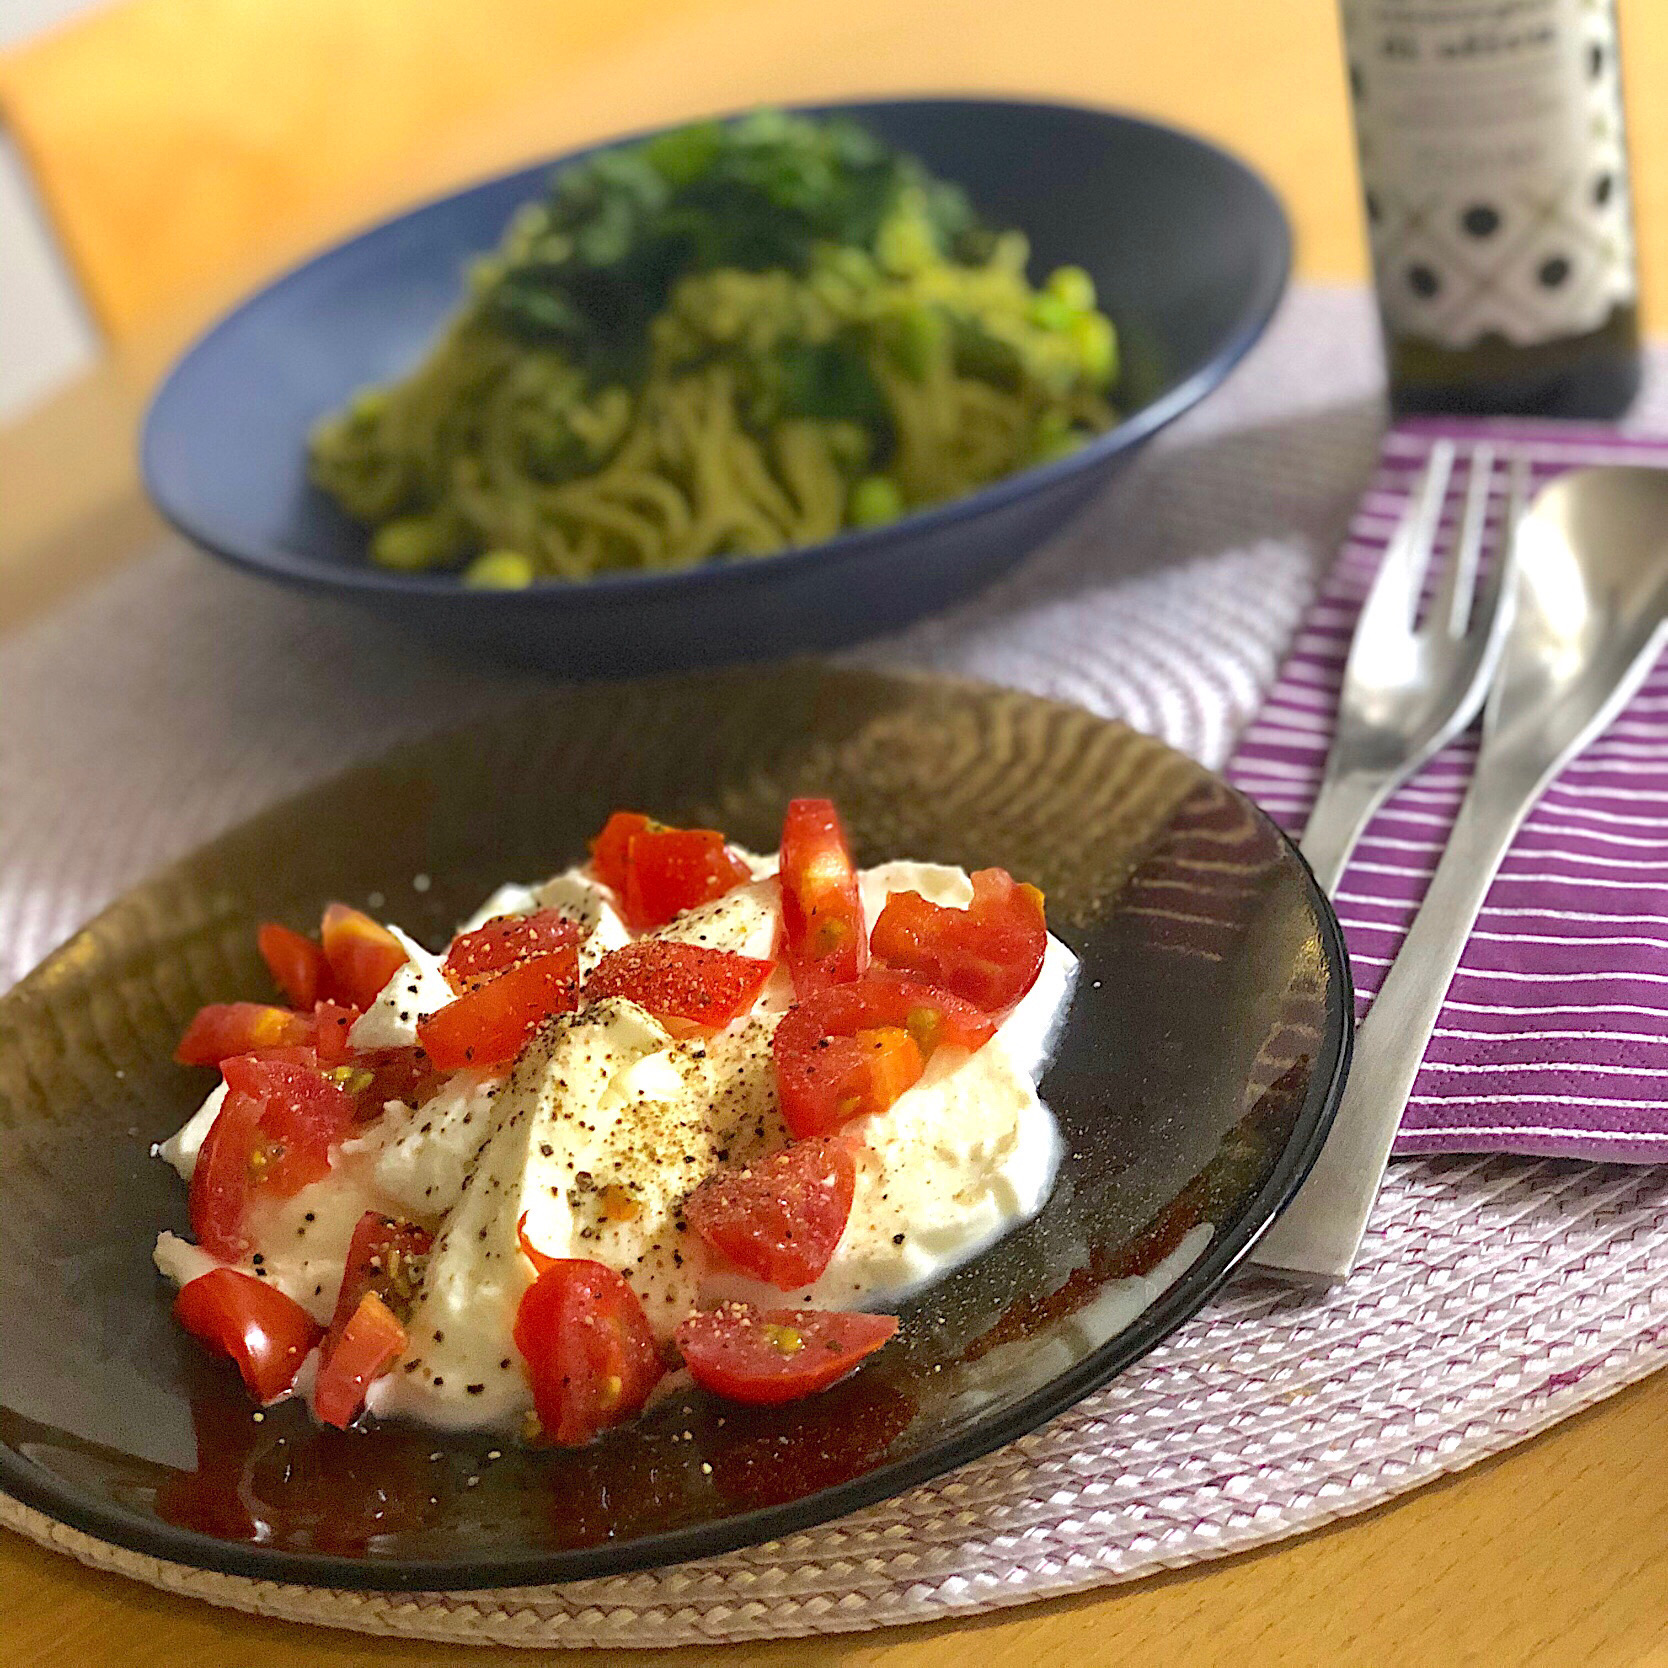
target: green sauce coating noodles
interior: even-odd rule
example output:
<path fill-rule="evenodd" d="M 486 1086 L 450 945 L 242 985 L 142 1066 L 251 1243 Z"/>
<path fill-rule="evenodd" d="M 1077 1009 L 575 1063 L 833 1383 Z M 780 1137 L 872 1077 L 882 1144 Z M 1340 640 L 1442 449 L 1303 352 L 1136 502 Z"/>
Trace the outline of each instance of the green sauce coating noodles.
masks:
<path fill-rule="evenodd" d="M 781 551 L 956 497 L 1028 465 L 1063 455 L 1111 423 L 1118 341 L 1084 271 L 1061 267 L 1038 289 L 1027 280 L 1025 238 L 983 227 L 960 192 L 850 123 L 765 112 L 725 125 L 703 124 L 593 156 L 558 173 L 546 200 L 520 210 L 498 252 L 477 264 L 469 300 L 422 363 L 404 380 L 365 391 L 316 426 L 310 441 L 311 478 L 371 531 L 372 560 L 403 571 L 456 567 L 470 584 L 500 587 L 628 569 L 666 570 Z"/>

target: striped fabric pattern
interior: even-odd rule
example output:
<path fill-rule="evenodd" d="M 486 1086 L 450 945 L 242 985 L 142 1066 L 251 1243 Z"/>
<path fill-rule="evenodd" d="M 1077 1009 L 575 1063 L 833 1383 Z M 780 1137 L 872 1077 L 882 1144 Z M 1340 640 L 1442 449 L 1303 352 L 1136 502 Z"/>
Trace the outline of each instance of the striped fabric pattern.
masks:
<path fill-rule="evenodd" d="M 1664 660 L 1621 716 L 1549 789 L 1520 832 L 1490 892 L 1449 993 L 1398 1135 L 1397 1153 L 1496 1151 L 1641 1163 L 1668 1161 L 1668 664 Z M 1390 538 L 1435 439 L 1452 438 L 1462 447 L 1445 512 L 1450 533 L 1464 492 L 1466 445 L 1485 439 L 1528 456 L 1536 488 L 1568 468 L 1609 462 L 1668 466 L 1668 441 L 1643 439 L 1588 425 L 1421 420 L 1398 425 L 1385 439 L 1377 474 L 1351 525 L 1349 537 L 1256 721 L 1245 731 L 1227 774 L 1295 837 L 1300 834 L 1319 784 L 1354 624 Z M 1360 844 L 1335 898 L 1351 952 L 1359 1016 L 1368 1009 L 1434 871 L 1470 776 L 1477 740 L 1474 732 L 1449 747 L 1391 799 Z"/>

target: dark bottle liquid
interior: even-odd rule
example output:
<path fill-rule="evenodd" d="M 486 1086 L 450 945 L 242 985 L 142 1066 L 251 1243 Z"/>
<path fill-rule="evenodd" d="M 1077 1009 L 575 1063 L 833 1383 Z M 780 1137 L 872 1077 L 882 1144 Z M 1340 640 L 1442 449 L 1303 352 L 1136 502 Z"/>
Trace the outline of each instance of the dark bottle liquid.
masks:
<path fill-rule="evenodd" d="M 1636 278 L 1613 0 L 1342 0 L 1367 214 L 1393 403 L 1398 412 L 1508 413 L 1605 419 L 1623 412 L 1637 391 L 1640 372 Z"/>
<path fill-rule="evenodd" d="M 1607 418 L 1621 414 L 1631 403 L 1639 388 L 1641 371 L 1637 306 L 1622 302 L 1596 330 L 1522 347 L 1497 334 L 1487 335 L 1470 348 L 1452 349 L 1414 337 L 1385 335 L 1393 406 L 1402 413 L 1444 412 L 1525 414 L 1578 418 Z"/>

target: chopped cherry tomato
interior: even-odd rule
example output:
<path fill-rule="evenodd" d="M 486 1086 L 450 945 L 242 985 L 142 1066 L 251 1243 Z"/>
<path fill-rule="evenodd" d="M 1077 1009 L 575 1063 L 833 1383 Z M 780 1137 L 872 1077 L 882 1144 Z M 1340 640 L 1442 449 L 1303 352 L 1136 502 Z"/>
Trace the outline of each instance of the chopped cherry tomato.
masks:
<path fill-rule="evenodd" d="M 346 1256 L 343 1279 L 323 1350 L 326 1358 L 367 1292 L 378 1295 L 398 1320 L 407 1319 L 415 1300 L 424 1260 L 432 1248 L 433 1235 L 417 1224 L 370 1210 L 364 1213 L 355 1227 Z"/>
<path fill-rule="evenodd" d="M 225 1061 L 227 1095 L 200 1148 L 190 1184 L 190 1220 L 199 1243 L 213 1255 L 231 1261 L 249 1249 L 243 1221 L 250 1198 L 258 1191 L 286 1198 L 328 1172 L 330 1147 L 346 1135 L 353 1120 L 354 1100 L 320 1075 L 308 1050 L 287 1049 Z"/>
<path fill-rule="evenodd" d="M 420 1106 L 440 1085 L 446 1074 L 436 1071 L 424 1049 L 414 1047 L 356 1052 L 347 1064 L 330 1072 L 331 1079 L 356 1098 L 358 1118 L 366 1123 L 381 1115 L 390 1100 Z"/>
<path fill-rule="evenodd" d="M 577 947 L 586 935 L 586 929 L 558 910 L 543 910 L 527 916 L 499 916 L 453 940 L 442 970 L 453 989 L 461 993 L 486 979 L 536 955 L 549 954 L 570 946 Z"/>
<path fill-rule="evenodd" d="M 278 923 L 268 922 L 259 926 L 257 938 L 258 948 L 277 986 L 292 1006 L 302 1010 L 311 1009 L 327 992 L 329 969 L 322 946 L 317 942 Z"/>
<path fill-rule="evenodd" d="M 819 1392 L 841 1379 L 897 1334 L 897 1316 L 787 1309 L 761 1312 L 747 1303 L 728 1303 L 713 1311 L 692 1316 L 676 1329 L 676 1343 L 695 1382 L 719 1396 L 751 1405 L 779 1405 Z"/>
<path fill-rule="evenodd" d="M 189 1065 L 218 1065 L 226 1058 L 272 1048 L 309 1045 L 313 1040 L 313 1017 L 270 1004 L 237 1002 L 206 1005 L 193 1017 L 173 1056 L 179 1063 Z"/>
<path fill-rule="evenodd" d="M 418 1225 L 367 1210 L 356 1225 L 347 1254 L 343 1278 L 332 1319 L 321 1344 L 319 1373 L 314 1396 L 315 1410 L 323 1421 L 343 1429 L 361 1410 L 367 1385 L 405 1354 L 407 1339 L 404 1326 L 414 1305 L 424 1259 L 432 1247 L 432 1234 Z"/>
<path fill-rule="evenodd" d="M 537 1273 L 542 1273 L 556 1266 L 561 1259 L 555 1258 L 545 1253 L 532 1241 L 527 1232 L 527 1211 L 520 1214 L 517 1223 L 517 1235 L 520 1248 L 523 1254 L 532 1264 Z"/>
<path fill-rule="evenodd" d="M 806 997 L 783 1017 L 773 1039 L 773 1055 L 781 1109 L 789 1129 L 797 1138 L 830 1134 L 850 1119 L 886 1110 L 921 1074 L 926 1060 L 940 1043 L 978 1049 L 995 1033 L 994 1020 L 960 998 L 884 970 L 873 970 L 857 983 L 833 986 Z"/>
<path fill-rule="evenodd" d="M 715 899 L 752 878 L 750 869 L 727 848 L 723 834 L 711 829 L 678 829 L 657 823 L 637 813 L 616 812 L 592 844 L 593 868 L 598 878 L 619 896 L 625 921 L 638 931 L 665 924 L 683 911 Z"/>
<path fill-rule="evenodd" d="M 635 1418 L 665 1369 L 639 1299 L 621 1275 L 602 1264 L 584 1259 L 548 1259 L 541 1252 L 535 1259 L 542 1269 L 519 1303 L 513 1333 L 516 1346 L 528 1364 L 537 1415 L 546 1436 L 561 1446 L 582 1446 L 604 1430 Z"/>
<path fill-rule="evenodd" d="M 1036 982 L 1046 949 L 1047 934 L 1042 893 L 1034 886 L 1018 884 L 1004 869 L 994 868 L 974 872 L 972 904 L 965 910 L 938 906 L 913 891 L 891 894 L 873 929 L 872 950 L 884 962 L 965 998 L 987 1013 L 1000 1014 L 1011 1008 Z"/>
<path fill-rule="evenodd" d="M 304 1358 L 319 1340 L 321 1330 L 301 1306 L 265 1281 L 232 1269 L 215 1269 L 185 1284 L 174 1304 L 175 1315 L 194 1336 L 233 1359 L 250 1391 L 264 1405 L 289 1389 Z"/>
<path fill-rule="evenodd" d="M 336 999 L 363 1010 L 369 1009 L 385 987 L 408 959 L 405 949 L 394 935 L 362 911 L 335 901 L 324 910 L 321 929 L 323 953 L 329 965 L 331 993 Z"/>
<path fill-rule="evenodd" d="M 229 1103 L 234 1096 L 245 1096 L 261 1105 L 257 1136 L 247 1160 L 253 1189 L 279 1197 L 290 1197 L 330 1172 L 330 1149 L 350 1133 L 356 1110 L 354 1098 L 329 1080 L 313 1065 L 269 1057 L 243 1055 L 223 1063 Z"/>
<path fill-rule="evenodd" d="M 397 1100 L 412 1105 L 421 1104 L 424 1090 L 440 1081 L 426 1054 L 420 1047 L 362 1050 L 352 1047 L 351 1030 L 361 1016 L 359 1010 L 330 1001 L 321 1001 L 314 1009 L 317 1060 L 329 1081 L 356 1100 L 358 1117 L 367 1122 L 381 1115 L 387 1102 Z"/>
<path fill-rule="evenodd" d="M 360 1413 L 367 1389 L 374 1380 L 389 1370 L 405 1353 L 408 1338 L 404 1327 L 374 1291 L 366 1291 L 321 1362 L 314 1390 L 313 1407 L 322 1422 L 343 1429 Z"/>
<path fill-rule="evenodd" d="M 517 1055 L 536 1029 L 547 1017 L 574 1009 L 578 995 L 577 951 L 571 946 L 555 953 L 533 957 L 464 995 L 417 1024 L 419 1042 L 436 1068 L 446 1071 L 499 1064 Z"/>
<path fill-rule="evenodd" d="M 786 954 L 795 989 L 801 996 L 859 978 L 868 963 L 868 947 L 860 889 L 845 833 L 831 800 L 799 799 L 790 802 L 781 834 L 780 875 Z"/>
<path fill-rule="evenodd" d="M 714 900 L 753 878 L 747 866 L 730 852 L 721 833 L 704 829 L 651 829 L 633 839 L 625 902 L 625 919 L 635 929 L 644 930 L 667 923 L 682 912 Z"/>
<path fill-rule="evenodd" d="M 349 1038 L 352 1028 L 360 1016 L 360 1010 L 327 999 L 317 1002 L 313 1011 L 316 1052 L 321 1065 L 338 1066 L 348 1063 L 354 1057 Z"/>
<path fill-rule="evenodd" d="M 718 1172 L 695 1189 L 683 1207 L 690 1228 L 742 1270 L 785 1291 L 804 1286 L 822 1276 L 846 1227 L 854 1195 L 855 1163 L 848 1145 L 838 1140 L 810 1138 L 768 1154 L 742 1168 Z"/>
<path fill-rule="evenodd" d="M 244 1228 L 245 1211 L 253 1185 L 251 1160 L 260 1136 L 261 1101 L 229 1090 L 201 1145 L 189 1186 L 189 1209 L 193 1233 L 204 1250 L 219 1258 L 236 1261 L 250 1248 Z"/>
<path fill-rule="evenodd" d="M 631 943 L 605 955 L 585 981 L 584 996 L 589 1001 L 611 996 L 627 997 L 662 1019 L 681 1021 L 703 1030 L 719 1030 L 750 1008 L 773 970 L 773 963 L 695 944 L 648 938 Z"/>
<path fill-rule="evenodd" d="M 780 1100 L 785 1121 L 793 1135 L 802 1138 L 836 1131 L 849 1120 L 887 1110 L 920 1076 L 925 1062 L 916 1042 L 900 1027 L 876 1027 L 845 1035 L 816 1035 L 799 1047 L 792 1031 L 785 1040 L 779 1027 L 774 1054 Z"/>
<path fill-rule="evenodd" d="M 626 892 L 631 842 L 640 833 L 659 826 L 640 813 L 619 811 L 612 814 L 602 830 L 590 843 L 592 866 L 598 880 L 613 891 L 623 900 Z"/>

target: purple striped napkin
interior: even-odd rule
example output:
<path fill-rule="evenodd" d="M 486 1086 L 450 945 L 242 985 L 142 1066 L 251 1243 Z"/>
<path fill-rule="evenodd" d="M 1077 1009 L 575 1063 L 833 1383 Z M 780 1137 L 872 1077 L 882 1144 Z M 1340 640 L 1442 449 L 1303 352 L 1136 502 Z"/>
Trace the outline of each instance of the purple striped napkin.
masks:
<path fill-rule="evenodd" d="M 1668 662 L 1665 658 L 1616 722 L 1556 780 L 1521 830 L 1490 892 L 1441 1014 L 1396 1140 L 1397 1154 L 1496 1151 L 1642 1163 L 1668 1161 Z M 1434 441 L 1488 439 L 1528 456 L 1537 488 L 1567 468 L 1608 462 L 1668 466 L 1668 440 L 1635 439 L 1592 425 L 1422 420 L 1400 424 L 1386 436 L 1375 480 L 1352 522 L 1348 540 L 1258 718 L 1246 731 L 1227 774 L 1294 836 L 1300 834 L 1320 780 L 1348 648 L 1363 599 Z M 1390 800 L 1368 829 L 1335 898 L 1351 953 L 1359 1015 L 1366 1011 L 1426 889 L 1470 776 L 1475 734 L 1451 745 Z M 1464 461 L 1454 474 L 1447 511 L 1451 531 L 1464 487 Z"/>

